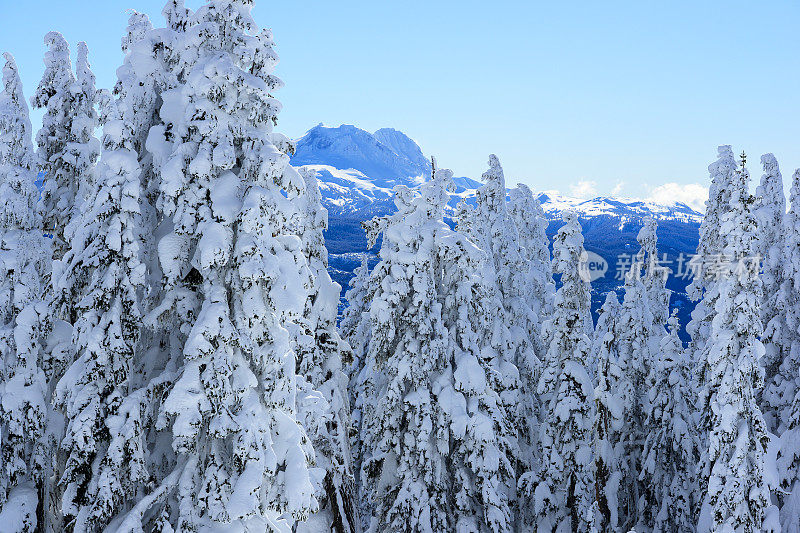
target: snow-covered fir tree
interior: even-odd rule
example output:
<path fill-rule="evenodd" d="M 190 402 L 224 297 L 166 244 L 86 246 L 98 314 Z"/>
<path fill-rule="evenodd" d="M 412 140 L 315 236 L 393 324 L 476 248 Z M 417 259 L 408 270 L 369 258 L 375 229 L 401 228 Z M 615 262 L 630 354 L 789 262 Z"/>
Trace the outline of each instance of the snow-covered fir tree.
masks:
<path fill-rule="evenodd" d="M 154 529 L 203 530 L 216 527 L 286 530 L 318 508 L 313 479 L 314 450 L 298 418 L 298 388 L 297 363 L 290 332 L 302 314 L 314 282 L 297 228 L 303 216 L 300 206 L 306 190 L 302 177 L 288 165 L 289 156 L 277 147 L 286 137 L 271 133 L 280 105 L 271 94 L 283 84 L 272 73 L 277 60 L 270 31 L 258 29 L 251 16 L 252 0 L 213 0 L 191 14 L 177 1 L 167 7 L 173 50 L 181 53 L 169 66 L 175 87 L 161 92 L 160 124 L 151 127 L 147 142 L 160 188 L 157 206 L 164 221 L 158 247 L 160 267 L 165 279 L 160 305 L 149 314 L 148 323 L 157 323 L 160 316 L 174 324 L 164 372 L 177 371 L 177 378 L 160 407 L 156 430 L 169 435 L 174 457 L 164 453 L 164 461 L 170 463 L 153 489 L 121 521 L 119 531 L 137 531 L 145 521 Z"/>
<path fill-rule="evenodd" d="M 515 188 L 509 191 L 508 211 L 518 230 L 521 245 L 530 264 L 530 278 L 532 282 L 533 293 L 529 301 L 540 322 L 550 315 L 552 309 L 555 287 L 552 274 L 552 264 L 548 238 L 546 232 L 548 225 L 548 221 L 539 201 L 527 186 L 519 183 Z"/>
<path fill-rule="evenodd" d="M 140 168 L 135 150 L 133 125 L 110 98 L 106 98 L 103 153 L 94 178 L 81 184 L 88 194 L 80 205 L 78 215 L 68 228 L 70 248 L 62 259 L 63 275 L 54 281 L 56 289 L 75 300 L 75 360 L 56 385 L 54 402 L 65 414 L 66 432 L 60 444 L 67 457 L 64 467 L 58 476 L 64 492 L 62 498 L 63 528 L 68 531 L 94 531 L 106 525 L 111 518 L 132 504 L 147 478 L 144 415 L 153 399 L 146 394 L 147 388 L 137 390 L 138 379 L 132 374 L 142 322 L 141 297 L 145 280 L 145 268 L 141 256 Z"/>
<path fill-rule="evenodd" d="M 112 92 L 116 98 L 114 107 L 119 117 L 123 117 L 129 138 L 130 148 L 137 157 L 142 188 L 139 200 L 141 223 L 141 258 L 146 267 L 144 292 L 142 296 L 143 304 L 149 307 L 160 286 L 160 272 L 152 266 L 157 262 L 154 236 L 158 230 L 158 216 L 154 207 L 157 194 L 157 182 L 153 170 L 153 161 L 146 149 L 146 141 L 151 127 L 160 123 L 157 106 L 160 93 L 164 83 L 164 62 L 161 57 L 168 48 L 154 44 L 163 40 L 165 31 L 154 31 L 149 18 L 144 13 L 131 12 L 121 48 L 125 57 L 123 63 L 117 70 L 117 81 Z M 143 336 L 146 341 L 149 337 L 149 331 Z"/>
<path fill-rule="evenodd" d="M 661 265 L 658 253 L 657 222 L 651 215 L 643 219 L 643 226 L 637 235 L 637 240 L 640 245 L 639 261 L 643 266 L 643 280 L 653 318 L 653 328 L 655 336 L 660 338 L 669 316 L 669 300 L 670 294 L 666 287 L 668 272 L 667 268 Z"/>
<path fill-rule="evenodd" d="M 595 511 L 593 514 L 594 526 L 598 531 L 616 531 L 619 527 L 619 501 L 618 494 L 623 472 L 622 461 L 621 431 L 625 422 L 621 401 L 618 396 L 620 384 L 623 378 L 622 371 L 619 365 L 617 349 L 618 321 L 621 309 L 616 293 L 610 290 L 600 311 L 592 345 L 591 360 L 596 368 L 596 386 L 594 390 L 595 407 L 593 428 L 594 450 Z"/>
<path fill-rule="evenodd" d="M 704 498 L 697 531 L 731 531 L 760 532 L 770 496 L 764 477 L 765 457 L 768 441 L 765 423 L 756 401 L 756 394 L 763 384 L 763 370 L 760 359 L 765 351 L 760 339 L 762 333 L 760 305 L 763 295 L 757 264 L 752 257 L 758 238 L 758 223 L 753 211 L 754 198 L 747 192 L 748 176 L 743 159 L 741 168 L 735 170 L 730 189 L 730 208 L 720 219 L 719 235 L 724 243 L 723 251 L 731 260 L 718 283 L 719 289 L 710 336 L 703 351 L 704 377 L 699 404 L 702 413 L 700 429 L 709 435 L 703 445 L 700 463 L 701 490 Z"/>
<path fill-rule="evenodd" d="M 372 287 L 370 283 L 370 273 L 368 265 L 368 255 L 364 253 L 360 264 L 355 270 L 345 297 L 349 306 L 344 310 L 340 324 L 340 330 L 343 336 L 350 344 L 352 351 L 352 360 L 346 368 L 348 379 L 348 391 L 351 409 L 350 413 L 351 427 L 350 444 L 357 487 L 360 479 L 361 459 L 360 455 L 363 447 L 361 441 L 362 430 L 361 430 L 363 406 L 369 395 L 362 390 L 361 385 L 367 381 L 367 376 L 373 371 L 364 367 L 366 352 L 369 342 L 370 323 L 369 318 L 369 308 L 372 296 Z"/>
<path fill-rule="evenodd" d="M 452 173 L 437 169 L 431 179 L 414 191 L 401 186 L 396 188 L 397 213 L 372 224 L 372 239 L 376 231 L 383 232 L 380 261 L 372 273 L 375 290 L 370 307 L 371 332 L 365 368 L 375 368 L 362 388 L 371 394 L 364 402 L 362 493 L 373 505 L 370 531 L 512 531 L 513 523 L 515 440 L 503 399 L 507 379 L 516 379 L 516 368 L 507 358 L 513 342 L 503 322 L 505 314 L 495 286 L 481 279 L 488 257 L 463 236 L 450 229 L 443 219 Z"/>
<path fill-rule="evenodd" d="M 645 424 L 648 400 L 646 394 L 646 380 L 653 360 L 657 358 L 659 344 L 664 331 L 663 327 L 668 307 L 669 294 L 665 288 L 666 280 L 657 258 L 656 222 L 649 217 L 636 237 L 641 249 L 633 258 L 631 269 L 626 275 L 624 286 L 625 292 L 620 312 L 616 340 L 619 365 L 622 371 L 618 393 L 623 416 L 626 421 L 620 435 L 622 450 L 622 479 L 618 499 L 620 507 L 620 524 L 629 528 L 638 527 L 648 509 L 643 498 L 645 490 L 639 478 L 642 467 L 643 443 L 648 429 Z"/>
<path fill-rule="evenodd" d="M 784 399 L 775 388 L 776 381 L 783 382 L 782 376 L 776 376 L 786 356 L 790 354 L 790 345 L 785 345 L 784 340 L 792 341 L 786 326 L 787 313 L 793 312 L 787 306 L 786 294 L 784 290 L 785 274 L 791 274 L 791 268 L 787 261 L 787 243 L 793 237 L 785 234 L 785 224 L 789 224 L 789 216 L 786 212 L 786 200 L 784 194 L 782 178 L 777 161 L 773 154 L 764 154 L 761 159 L 764 171 L 760 185 L 756 191 L 756 203 L 754 211 L 759 224 L 758 244 L 754 253 L 760 256 L 762 263 L 762 279 L 764 298 L 761 306 L 764 329 L 763 341 L 765 349 L 765 354 L 762 362 L 765 369 L 765 388 L 760 402 L 769 430 L 778 431 L 783 422 L 780 411 L 789 407 L 793 393 Z"/>
<path fill-rule="evenodd" d="M 99 122 L 95 108 L 95 78 L 89 67 L 87 46 L 82 42 L 78 44 L 76 68 L 77 76 L 72 72 L 68 45 L 61 34 L 52 31 L 44 37 L 49 50 L 45 55 L 45 73 L 32 99 L 33 107 L 46 109 L 37 138 L 40 170 L 44 173 L 44 229 L 53 235 L 54 257 L 59 260 L 68 247 L 65 231 L 66 225 L 76 214 L 76 210 L 82 201 L 80 183 L 87 183 L 100 151 L 100 142 L 93 134 Z M 61 302 L 68 307 L 59 311 L 67 316 L 71 313 L 68 302 Z"/>
<path fill-rule="evenodd" d="M 577 214 L 566 210 L 562 216 L 565 223 L 558 231 L 553 248 L 553 271 L 561 276 L 561 286 L 556 293 L 552 318 L 545 322 L 544 335 L 549 342 L 544 368 L 538 386 L 538 392 L 544 399 L 541 435 L 541 465 L 535 479 L 523 478 L 523 487 L 533 488 L 531 505 L 536 514 L 536 531 L 584 531 L 588 529 L 593 501 L 592 457 L 593 387 L 585 366 L 591 347 L 585 324 L 591 324 L 588 283 L 580 277 L 579 264 L 584 253 L 583 238 Z"/>
<path fill-rule="evenodd" d="M 305 426 L 314 445 L 318 465 L 324 469 L 324 477 L 321 481 L 322 505 L 326 520 L 332 520 L 332 530 L 343 533 L 357 530 L 361 522 L 356 517 L 355 483 L 349 444 L 349 411 L 348 380 L 343 370 L 343 363 L 352 361 L 352 352 L 349 345 L 341 337 L 336 326 L 336 320 L 341 287 L 333 281 L 327 271 L 328 259 L 323 235 L 328 223 L 327 211 L 321 204 L 321 196 L 314 170 L 305 169 L 301 174 L 305 183 L 305 196 L 301 204 L 301 221 L 298 231 L 314 282 L 309 294 L 302 317 L 297 322 L 295 337 L 299 374 L 307 380 L 308 385 L 300 402 L 300 417 L 305 416 Z M 325 404 L 321 407 L 319 399 L 320 393 Z"/>
<path fill-rule="evenodd" d="M 645 427 L 646 431 L 640 476 L 644 489 L 645 512 L 643 519 L 647 528 L 655 532 L 692 533 L 695 527 L 694 513 L 696 508 L 693 500 L 697 493 L 695 471 L 699 453 L 698 441 L 691 407 L 694 397 L 689 378 L 690 369 L 682 343 L 678 335 L 679 327 L 677 317 L 675 313 L 669 320 L 669 332 L 661 339 L 658 357 L 652 361 L 647 381 L 648 392 Z"/>
<path fill-rule="evenodd" d="M 518 401 L 506 405 L 508 412 L 514 414 L 521 454 L 521 463 L 515 466 L 518 475 L 531 470 L 535 461 L 539 407 L 534 393 L 540 372 L 540 363 L 535 350 L 542 345 L 540 333 L 541 323 L 535 307 L 547 304 L 546 285 L 539 288 L 538 283 L 544 283 L 528 257 L 528 251 L 522 247 L 520 234 L 508 208 L 504 172 L 497 157 L 493 154 L 488 158 L 489 169 L 483 173 L 482 178 L 485 184 L 476 191 L 476 205 L 474 209 L 467 208 L 465 203 L 459 209 L 459 230 L 464 229 L 465 234 L 488 254 L 490 270 L 483 275 L 488 279 L 496 280 L 506 313 L 508 323 L 515 343 L 513 360 L 519 370 L 520 380 Z M 523 506 L 519 513 L 528 514 L 529 509 Z"/>
<path fill-rule="evenodd" d="M 720 232 L 721 218 L 729 211 L 731 190 L 735 181 L 735 174 L 737 166 L 731 145 L 718 146 L 718 159 L 708 167 L 711 180 L 706 208 L 699 232 L 699 241 L 692 266 L 692 280 L 686 291 L 692 300 L 698 302 L 691 315 L 691 320 L 685 329 L 691 338 L 690 353 L 690 362 L 696 368 L 694 374 L 701 380 L 702 354 L 705 343 L 710 337 L 711 327 L 717 295 L 715 287 L 723 261 L 724 240 Z"/>
<path fill-rule="evenodd" d="M 343 310 L 340 328 L 343 337 L 349 342 L 354 355 L 350 373 L 351 379 L 357 372 L 360 366 L 359 361 L 363 359 L 369 339 L 369 324 L 364 315 L 368 312 L 371 299 L 371 289 L 369 285 L 370 273 L 368 262 L 368 256 L 365 252 L 361 258 L 361 263 L 354 271 L 345 296 L 348 306 Z"/>
<path fill-rule="evenodd" d="M 37 205 L 38 192 L 34 183 L 36 176 L 28 107 L 22 92 L 22 85 L 14 58 L 6 52 L 3 73 L 3 89 L 0 93 L 0 466 L 0 523 L 3 530 L 12 533 L 32 532 L 42 526 L 37 509 L 47 457 L 43 448 L 48 412 L 47 381 L 42 367 L 44 342 L 48 326 L 48 306 L 42 299 L 50 266 L 50 250 L 41 231 L 41 220 Z"/>
<path fill-rule="evenodd" d="M 780 432 L 781 438 L 777 461 L 779 483 L 784 494 L 778 493 L 781 505 L 780 516 L 783 530 L 792 533 L 800 533 L 800 386 L 800 307 L 800 281 L 800 169 L 794 172 L 790 196 L 790 209 L 786 216 L 785 233 L 784 280 L 779 290 L 779 302 L 785 313 L 776 331 L 785 350 L 785 356 L 772 380 L 765 387 L 763 399 L 773 410 L 776 429 Z M 774 318 L 771 326 L 776 326 Z"/>
<path fill-rule="evenodd" d="M 51 221 L 45 229 L 53 234 L 55 252 L 53 270 L 54 303 L 56 314 L 73 324 L 77 320 L 76 305 L 80 297 L 78 293 L 71 292 L 72 286 L 59 286 L 57 279 L 70 276 L 68 260 L 62 260 L 69 249 L 74 233 L 82 230 L 81 216 L 84 202 L 94 193 L 94 166 L 100 151 L 100 144 L 94 133 L 98 123 L 98 115 L 95 108 L 96 100 L 95 78 L 88 63 L 88 50 L 85 43 L 79 41 L 77 49 L 76 79 L 68 89 L 70 95 L 68 105 L 71 113 L 66 124 L 68 128 L 63 151 L 50 158 L 49 164 L 43 163 L 45 171 L 44 181 L 45 221 Z M 55 207 L 48 201 L 53 190 L 60 199 Z M 60 35 L 53 38 L 54 47 L 58 47 Z M 37 97 L 44 88 L 41 84 L 37 92 Z M 41 141 L 42 130 L 36 140 Z"/>

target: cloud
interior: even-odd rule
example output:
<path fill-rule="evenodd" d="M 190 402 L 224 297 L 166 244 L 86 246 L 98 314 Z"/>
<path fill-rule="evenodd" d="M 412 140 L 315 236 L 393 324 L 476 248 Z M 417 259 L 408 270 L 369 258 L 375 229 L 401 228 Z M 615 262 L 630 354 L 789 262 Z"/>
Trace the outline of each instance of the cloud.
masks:
<path fill-rule="evenodd" d="M 652 189 L 647 200 L 660 204 L 669 205 L 678 202 L 684 203 L 693 209 L 701 213 L 705 211 L 705 202 L 708 197 L 708 188 L 696 183 L 683 185 L 673 182 L 669 182 Z"/>
<path fill-rule="evenodd" d="M 618 181 L 612 190 L 612 196 L 619 196 L 622 191 L 625 184 L 625 182 L 623 181 Z"/>
<path fill-rule="evenodd" d="M 575 184 L 570 185 L 571 195 L 580 198 L 588 198 L 597 195 L 596 186 L 596 182 L 591 180 L 582 180 Z"/>

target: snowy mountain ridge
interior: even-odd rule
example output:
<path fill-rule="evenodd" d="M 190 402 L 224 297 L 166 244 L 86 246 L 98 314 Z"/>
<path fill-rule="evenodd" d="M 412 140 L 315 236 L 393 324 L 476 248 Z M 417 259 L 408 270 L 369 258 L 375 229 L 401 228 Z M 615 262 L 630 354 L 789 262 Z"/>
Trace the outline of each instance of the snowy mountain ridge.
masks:
<path fill-rule="evenodd" d="M 329 127 L 319 124 L 296 141 L 296 151 L 292 159 L 292 166 L 316 169 L 324 205 L 332 218 L 364 219 L 394 211 L 392 188 L 396 185 L 416 186 L 430 174 L 430 163 L 417 143 L 400 131 L 390 128 L 383 128 L 371 133 L 352 125 Z M 575 210 L 582 219 L 607 216 L 620 218 L 622 222 L 652 216 L 658 220 L 671 220 L 688 223 L 700 223 L 703 214 L 680 202 L 666 205 L 638 199 L 600 196 L 592 199 L 583 199 L 565 196 L 547 191 L 537 195 L 549 219 L 559 219 L 565 209 Z M 453 192 L 448 206 L 450 213 L 462 199 L 470 203 L 474 202 L 475 191 L 483 184 L 471 178 L 454 178 L 457 189 Z"/>

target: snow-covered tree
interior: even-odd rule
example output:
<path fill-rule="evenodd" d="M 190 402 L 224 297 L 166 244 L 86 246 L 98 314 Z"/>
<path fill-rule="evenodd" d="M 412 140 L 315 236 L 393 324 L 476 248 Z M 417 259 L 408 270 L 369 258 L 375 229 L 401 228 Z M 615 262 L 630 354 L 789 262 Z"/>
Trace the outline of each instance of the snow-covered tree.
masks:
<path fill-rule="evenodd" d="M 645 424 L 647 406 L 646 381 L 653 360 L 657 357 L 659 344 L 664 331 L 669 294 L 665 288 L 666 280 L 657 258 L 656 222 L 648 217 L 637 236 L 641 249 L 633 258 L 633 263 L 625 278 L 625 292 L 619 316 L 616 343 L 619 364 L 622 374 L 618 387 L 620 406 L 626 422 L 621 431 L 620 438 L 622 449 L 622 479 L 618 498 L 620 509 L 620 524 L 632 529 L 640 523 L 646 504 L 642 498 L 645 490 L 638 477 L 642 467 L 643 442 L 648 429 Z"/>
<path fill-rule="evenodd" d="M 800 380 L 800 232 L 800 231 L 800 169 L 794 172 L 790 198 L 790 209 L 786 216 L 785 233 L 784 280 L 780 288 L 778 300 L 786 312 L 778 325 L 774 319 L 770 325 L 774 327 L 786 354 L 775 376 L 765 387 L 763 398 L 775 415 L 775 425 L 781 436 L 781 442 L 777 461 L 779 482 L 786 495 L 782 495 L 781 523 L 785 532 L 800 533 L 800 388 L 797 384 Z"/>
<path fill-rule="evenodd" d="M 538 392 L 545 400 L 543 411 L 541 437 L 541 467 L 535 479 L 523 478 L 523 487 L 534 487 L 532 504 L 536 517 L 536 530 L 541 531 L 587 531 L 593 501 L 592 462 L 593 387 L 585 366 L 591 347 L 585 324 L 591 324 L 588 283 L 580 277 L 579 264 L 584 253 L 583 238 L 577 216 L 574 212 L 565 211 L 562 215 L 565 224 L 558 230 L 553 249 L 553 271 L 561 276 L 561 285 L 555 296 L 553 316 L 544 324 L 544 336 L 549 342 L 544 368 L 538 386 Z"/>
<path fill-rule="evenodd" d="M 79 42 L 76 67 L 77 77 L 71 70 L 69 48 L 62 35 L 56 32 L 49 32 L 44 38 L 49 51 L 45 54 L 45 73 L 32 99 L 33 107 L 46 109 L 41 126 L 36 138 L 38 147 L 40 170 L 44 172 L 44 229 L 53 235 L 55 259 L 60 259 L 68 246 L 65 232 L 66 226 L 77 214 L 77 209 L 82 200 L 80 183 L 88 184 L 92 169 L 99 155 L 100 143 L 94 134 L 98 121 L 95 105 L 96 101 L 95 78 L 89 67 L 86 43 Z M 66 301 L 67 309 L 59 310 L 68 316 L 71 311 Z"/>
<path fill-rule="evenodd" d="M 735 174 L 737 166 L 731 145 L 718 146 L 718 159 L 708 167 L 711 180 L 705 214 L 701 223 L 698 247 L 694 258 L 695 266 L 692 281 L 687 288 L 687 294 L 697 303 L 686 329 L 691 338 L 690 353 L 692 365 L 697 367 L 694 373 L 698 378 L 703 364 L 702 354 L 705 343 L 710 337 L 711 327 L 717 296 L 715 287 L 723 259 L 724 240 L 720 232 L 721 218 L 729 211 L 731 190 L 735 181 Z"/>
<path fill-rule="evenodd" d="M 730 208 L 720 219 L 719 235 L 724 243 L 723 252 L 732 259 L 718 284 L 719 288 L 710 337 L 703 351 L 704 377 L 699 404 L 702 416 L 700 430 L 708 433 L 700 459 L 700 483 L 704 498 L 698 531 L 761 531 L 765 510 L 769 503 L 769 492 L 764 477 L 765 456 L 768 440 L 764 419 L 756 402 L 756 394 L 763 384 L 763 371 L 760 360 L 765 350 L 760 340 L 762 331 L 760 309 L 763 294 L 757 265 L 751 256 L 758 239 L 758 223 L 753 211 L 754 198 L 747 191 L 748 176 L 743 159 L 741 169 L 736 169 L 730 185 Z"/>
<path fill-rule="evenodd" d="M 162 11 L 162 14 L 166 20 L 169 28 L 176 31 L 184 31 L 188 25 L 192 23 L 192 11 L 186 8 L 183 0 L 167 0 L 166 4 Z"/>
<path fill-rule="evenodd" d="M 695 503 L 692 498 L 697 494 L 695 472 L 699 451 L 693 414 L 690 406 L 694 396 L 689 379 L 689 364 L 681 341 L 678 336 L 679 326 L 676 313 L 669 320 L 669 332 L 661 339 L 659 357 L 652 361 L 647 381 L 648 399 L 645 425 L 647 429 L 645 440 L 640 478 L 643 482 L 645 503 L 643 520 L 648 528 L 655 532 L 692 533 L 695 527 Z"/>
<path fill-rule="evenodd" d="M 160 267 L 165 279 L 160 305 L 147 318 L 151 324 L 163 317 L 174 325 L 164 370 L 176 369 L 178 376 L 160 407 L 156 430 L 170 435 L 174 458 L 154 487 L 119 523 L 119 531 L 139 531 L 145 521 L 154 529 L 194 530 L 212 528 L 288 529 L 318 508 L 313 482 L 314 451 L 298 418 L 298 389 L 297 362 L 290 333 L 303 311 L 314 283 L 297 229 L 303 216 L 300 205 L 306 189 L 302 178 L 288 165 L 289 157 L 274 144 L 286 138 L 271 132 L 281 106 L 271 94 L 283 84 L 272 73 L 277 60 L 270 31 L 258 29 L 251 15 L 252 0 L 212 0 L 192 14 L 181 10 L 181 2 L 170 2 L 178 19 L 170 19 L 174 51 L 181 51 L 171 68 L 175 87 L 161 92 L 160 124 L 151 127 L 147 142 L 159 183 L 158 209 L 165 222 L 158 245 Z"/>
<path fill-rule="evenodd" d="M 540 321 L 544 320 L 552 311 L 553 299 L 555 291 L 555 285 L 552 274 L 552 264 L 548 238 L 546 232 L 548 225 L 548 221 L 538 200 L 527 186 L 519 183 L 516 188 L 510 190 L 509 195 L 508 211 L 518 230 L 521 245 L 530 264 L 530 277 L 534 291 L 529 300 L 533 309 Z"/>
<path fill-rule="evenodd" d="M 598 531 L 616 531 L 619 526 L 619 500 L 618 495 L 623 471 L 622 460 L 621 431 L 625 422 L 622 402 L 618 396 L 618 390 L 623 377 L 619 364 L 617 350 L 618 321 L 621 309 L 616 293 L 610 290 L 600 311 L 592 346 L 591 359 L 596 366 L 597 384 L 594 391 L 595 412 L 593 425 L 595 496 L 596 511 L 593 515 L 594 524 Z"/>
<path fill-rule="evenodd" d="M 363 365 L 365 361 L 366 351 L 369 344 L 369 333 L 370 329 L 369 312 L 372 290 L 370 284 L 370 273 L 368 265 L 368 257 L 366 253 L 362 255 L 361 263 L 355 270 L 349 284 L 349 288 L 345 295 L 348 305 L 344 311 L 340 325 L 341 334 L 350 344 L 353 355 L 352 361 L 346 368 L 348 379 L 348 387 L 351 410 L 351 431 L 350 442 L 353 459 L 353 469 L 357 476 L 357 484 L 361 465 L 360 454 L 362 448 L 361 439 L 361 428 L 363 405 L 365 398 L 359 384 L 367 379 L 364 374 L 370 373 L 372 369 L 365 369 Z"/>
<path fill-rule="evenodd" d="M 96 171 L 96 177 L 82 185 L 88 190 L 77 217 L 68 227 L 71 247 L 63 257 L 63 277 L 54 280 L 55 288 L 75 299 L 75 360 L 56 385 L 54 402 L 65 414 L 66 432 L 60 444 L 67 457 L 59 478 L 64 491 L 61 503 L 65 530 L 85 531 L 98 529 L 135 500 L 141 486 L 147 479 L 144 413 L 153 399 L 137 388 L 138 380 L 132 374 L 142 322 L 141 297 L 145 279 L 145 268 L 141 256 L 140 170 L 135 150 L 133 125 L 113 101 L 107 98 L 102 157 Z"/>
<path fill-rule="evenodd" d="M 780 411 L 790 407 L 792 392 L 784 399 L 774 387 L 776 381 L 783 382 L 783 376 L 776 376 L 779 372 L 781 364 L 790 352 L 792 337 L 787 327 L 787 313 L 792 313 L 787 307 L 787 295 L 784 289 L 785 275 L 791 273 L 791 266 L 787 261 L 788 241 L 793 237 L 785 233 L 790 215 L 786 215 L 786 200 L 784 194 L 782 177 L 775 157 L 771 154 L 764 154 L 761 159 L 764 171 L 760 185 L 756 191 L 757 198 L 754 212 L 759 223 L 758 244 L 755 253 L 762 258 L 762 278 L 764 297 L 761 308 L 764 327 L 763 341 L 765 348 L 763 363 L 765 370 L 765 387 L 760 404 L 769 428 L 775 432 L 784 423 Z M 793 374 L 797 374 L 797 365 Z"/>
<path fill-rule="evenodd" d="M 328 224 L 327 210 L 321 205 L 321 195 L 314 171 L 307 169 L 301 173 L 305 183 L 305 196 L 301 204 L 301 223 L 297 230 L 313 277 L 313 285 L 308 296 L 302 318 L 298 320 L 295 336 L 299 372 L 309 384 L 301 401 L 300 415 L 313 442 L 318 464 L 325 470 L 321 488 L 325 498 L 321 502 L 326 519 L 332 520 L 332 530 L 343 533 L 357 530 L 360 523 L 356 516 L 355 485 L 349 442 L 349 411 L 348 380 L 343 370 L 343 363 L 352 361 L 352 352 L 349 345 L 341 337 L 336 327 L 336 320 L 341 287 L 333 281 L 327 271 L 328 261 L 323 234 Z M 324 403 L 319 402 L 319 394 L 323 397 Z"/>
<path fill-rule="evenodd" d="M 369 285 L 370 273 L 368 262 L 368 256 L 365 252 L 361 258 L 361 263 L 354 271 L 345 296 L 348 305 L 343 312 L 340 327 L 343 337 L 348 341 L 354 354 L 354 358 L 351 368 L 350 376 L 351 380 L 360 368 L 359 361 L 362 361 L 369 341 L 369 327 L 368 318 L 364 315 L 368 312 L 371 299 L 371 290 Z"/>
<path fill-rule="evenodd" d="M 668 270 L 660 264 L 657 248 L 657 222 L 652 216 L 644 217 L 642 228 L 637 235 L 637 240 L 640 245 L 640 251 L 638 257 L 643 266 L 643 280 L 653 318 L 654 333 L 660 339 L 669 316 L 669 292 L 666 288 Z"/>
<path fill-rule="evenodd" d="M 37 508 L 46 458 L 42 447 L 48 410 L 47 383 L 43 368 L 43 345 L 47 327 L 48 309 L 42 298 L 49 269 L 49 248 L 41 231 L 41 221 L 37 205 L 38 192 L 34 183 L 36 176 L 28 107 L 22 93 L 22 85 L 14 58 L 9 54 L 4 54 L 3 89 L 0 93 L 0 523 L 5 532 L 34 532 L 37 527 Z"/>
<path fill-rule="evenodd" d="M 439 170 L 415 192 L 403 187 L 396 188 L 397 213 L 370 225 L 373 240 L 376 231 L 383 232 L 380 261 L 371 274 L 375 290 L 370 307 L 371 332 L 365 368 L 375 368 L 362 388 L 371 395 L 364 400 L 362 493 L 373 505 L 371 531 L 512 531 L 513 521 L 515 438 L 501 398 L 506 392 L 506 379 L 516 379 L 516 368 L 504 356 L 514 345 L 503 322 L 504 311 L 494 284 L 484 283 L 487 256 L 467 239 L 447 226 L 443 219 L 452 173 Z"/>
<path fill-rule="evenodd" d="M 534 308 L 547 302 L 546 285 L 540 288 L 537 283 L 542 282 L 529 259 L 527 250 L 523 248 L 519 232 L 506 202 L 506 188 L 503 170 L 497 157 L 493 154 L 488 158 L 489 169 L 481 175 L 485 184 L 476 191 L 476 205 L 474 209 L 468 209 L 465 204 L 460 207 L 459 230 L 464 229 L 465 234 L 487 253 L 491 270 L 484 275 L 489 279 L 496 280 L 506 313 L 506 320 L 515 342 L 513 360 L 520 373 L 519 400 L 505 406 L 509 412 L 514 414 L 521 450 L 521 463 L 515 466 L 518 475 L 531 470 L 535 461 L 539 407 L 534 393 L 540 372 L 540 363 L 536 353 L 537 345 L 542 346 L 540 331 L 541 322 Z M 542 302 L 537 301 L 537 294 L 541 292 Z M 527 513 L 528 509 L 520 509 L 521 513 Z"/>

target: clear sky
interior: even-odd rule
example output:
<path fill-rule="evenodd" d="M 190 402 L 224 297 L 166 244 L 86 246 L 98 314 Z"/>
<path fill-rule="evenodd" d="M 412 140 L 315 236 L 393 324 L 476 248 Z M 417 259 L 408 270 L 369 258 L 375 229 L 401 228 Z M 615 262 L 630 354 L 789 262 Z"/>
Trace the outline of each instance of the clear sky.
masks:
<path fill-rule="evenodd" d="M 321 121 L 327 125 L 354 124 L 370 131 L 387 126 L 403 130 L 458 175 L 480 176 L 490 152 L 499 155 L 509 182 L 523 181 L 540 190 L 558 189 L 563 193 L 638 196 L 696 197 L 703 192 L 690 184 L 707 185 L 707 166 L 715 157 L 717 144 L 732 144 L 736 153 L 748 152 L 752 177 L 760 178 L 759 154 L 770 151 L 778 157 L 787 185 L 800 157 L 800 1 L 683 1 L 575 2 L 407 0 L 401 2 L 306 0 L 302 2 L 258 0 L 253 13 L 259 25 L 273 28 L 281 58 L 278 74 L 287 84 L 278 96 L 284 105 L 278 130 L 296 138 Z M 12 52 L 20 65 L 28 97 L 42 74 L 43 35 L 51 28 L 62 32 L 71 44 L 85 39 L 99 86 L 111 86 L 122 57 L 119 45 L 129 8 L 149 14 L 156 25 L 162 25 L 161 0 L 118 0 L 42 1 L 0 0 L 0 50 Z M 188 7 L 197 7 L 202 0 L 187 0 Z"/>

